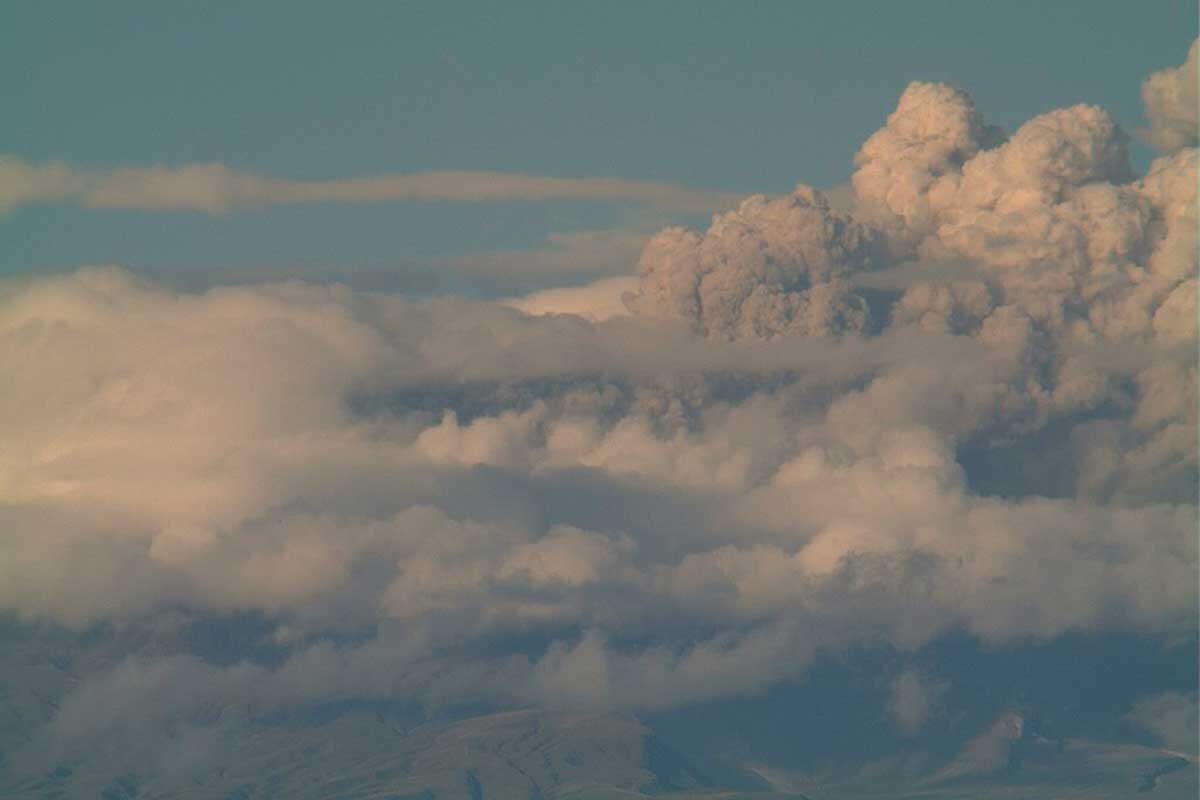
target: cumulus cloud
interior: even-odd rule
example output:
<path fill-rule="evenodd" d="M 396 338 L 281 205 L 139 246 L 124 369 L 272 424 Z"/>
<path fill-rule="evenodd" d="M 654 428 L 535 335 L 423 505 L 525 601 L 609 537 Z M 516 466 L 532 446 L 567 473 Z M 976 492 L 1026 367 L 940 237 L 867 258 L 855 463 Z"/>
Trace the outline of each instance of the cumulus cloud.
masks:
<path fill-rule="evenodd" d="M 282 653 L 270 664 L 216 665 L 186 654 L 148 655 L 82 685 L 61 708 L 52 737 L 122 714 L 128 685 L 186 683 L 184 719 L 224 697 L 255 698 L 264 712 L 329 697 L 647 710 L 754 692 L 802 676 L 816 655 L 878 642 L 905 653 L 955 631 L 997 647 L 1101 630 L 1164 638 L 1195 631 L 1197 594 L 1196 487 L 1195 149 L 1164 155 L 1141 178 L 1131 176 L 1122 132 L 1102 110 L 1084 105 L 1045 113 L 1002 138 L 959 89 L 915 83 L 858 156 L 853 211 L 839 211 L 807 187 L 781 198 L 753 197 L 700 233 L 672 227 L 647 242 L 637 276 L 495 303 L 425 300 L 296 282 L 176 293 L 112 267 L 7 283 L 0 292 L 0 370 L 20 379 L 0 382 L 0 609 L 24 620 L 76 627 L 144 624 L 170 612 L 261 615 Z M 916 735 L 938 706 L 944 685 L 922 673 L 900 673 L 885 708 L 901 732 Z M 985 773 L 1003 765 L 1022 722 L 1010 714 L 965 748 L 949 776 Z M 1150 730 L 1169 715 L 1141 709 L 1133 717 Z"/>
<path fill-rule="evenodd" d="M 383 175 L 361 178 L 321 180 L 299 180 L 272 178 L 233 169 L 219 163 L 89 170 L 60 162 L 30 163 L 11 156 L 0 157 L 0 214 L 26 205 L 71 203 L 89 208 L 158 211 L 192 211 L 213 214 L 229 213 L 240 209 L 303 203 L 365 203 L 444 200 L 463 202 L 568 199 L 636 202 L 662 209 L 703 213 L 731 204 L 737 198 L 725 193 L 690 189 L 665 183 L 607 178 L 565 178 L 485 171 L 449 171 Z"/>
<path fill-rule="evenodd" d="M 1141 89 L 1145 115 L 1151 126 L 1142 133 L 1146 140 L 1157 149 L 1163 152 L 1172 152 L 1185 147 L 1195 147 L 1197 143 L 1197 129 L 1200 122 L 1200 108 L 1197 101 L 1197 83 L 1200 78 L 1197 56 L 1200 40 L 1193 40 L 1183 65 L 1158 71 L 1145 80 Z"/>
<path fill-rule="evenodd" d="M 730 690 L 765 685 L 782 668 L 776 649 L 798 647 L 797 612 L 814 627 L 803 635 L 809 647 L 853 620 L 911 647 L 954 625 L 998 641 L 1107 624 L 1176 629 L 1191 618 L 1195 515 L 1188 507 L 1160 503 L 1114 509 L 1069 498 L 1000 500 L 973 495 L 954 444 L 1028 410 L 1019 391 L 1023 362 L 1006 351 L 947 350 L 938 368 L 920 366 L 885 336 L 835 369 L 853 351 L 834 345 L 826 357 L 768 343 L 707 362 L 679 357 L 669 336 L 633 345 L 660 328 L 588 323 L 573 317 L 532 318 L 482 303 L 417 303 L 334 288 L 287 285 L 175 294 L 109 269 L 12 286 L 0 313 L 5 368 L 26 377 L 6 392 L 3 484 L 6 528 L 2 602 L 24 616 L 77 624 L 181 605 L 218 611 L 261 610 L 312 628 L 400 620 L 431 626 L 446 640 L 544 625 L 586 626 L 600 638 L 586 640 L 608 665 L 651 664 L 682 698 L 717 690 L 721 681 L 681 678 L 698 663 L 739 670 Z M 695 506 L 704 494 L 721 500 L 689 537 L 634 515 L 562 507 L 548 520 L 541 499 L 582 474 L 617 499 L 651 485 L 669 507 Z M 725 636 L 699 650 L 624 651 L 623 638 L 638 630 L 658 638 L 686 619 L 762 628 L 762 636 Z M 660 690 L 614 681 L 614 705 L 661 704 Z M 1150 430 L 1188 411 L 1169 405 L 1146 413 Z M 720 377 L 757 356 L 765 363 L 740 383 Z M 545 678 L 573 671 L 569 642 Z M 520 374 L 503 362 L 520 352 Z"/>
<path fill-rule="evenodd" d="M 699 333 L 718 338 L 764 338 L 793 333 L 816 336 L 865 331 L 870 317 L 866 302 L 851 289 L 845 278 L 871 266 L 873 243 L 871 231 L 847 215 L 833 210 L 822 193 L 801 185 L 792 195 L 773 199 L 757 196 L 744 200 L 737 210 L 716 216 L 703 236 L 682 228 L 665 229 L 648 243 L 639 262 L 640 288 L 632 303 L 635 310 L 648 316 L 682 320 Z"/>
<path fill-rule="evenodd" d="M 861 203 L 874 205 L 903 219 L 909 227 L 926 228 L 930 214 L 926 197 L 934 183 L 948 172 L 952 172 L 985 146 L 994 142 L 1000 135 L 999 130 L 986 126 L 970 98 L 964 91 L 945 85 L 915 82 L 906 89 L 884 127 L 866 141 L 855 158 L 859 168 L 852 180 L 854 192 Z"/>

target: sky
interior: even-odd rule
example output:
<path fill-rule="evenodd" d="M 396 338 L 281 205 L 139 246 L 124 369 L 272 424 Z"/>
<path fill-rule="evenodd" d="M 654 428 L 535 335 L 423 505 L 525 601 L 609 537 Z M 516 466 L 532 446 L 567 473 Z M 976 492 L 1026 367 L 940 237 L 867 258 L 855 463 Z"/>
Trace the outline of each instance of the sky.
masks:
<path fill-rule="evenodd" d="M 637 754 L 651 731 L 739 787 L 822 796 L 917 787 L 934 793 L 1111 779 L 1113 792 L 1163 779 L 1178 796 L 1194 796 L 1198 773 L 1197 239 L 1197 18 L 1191 3 L 909 3 L 493 5 L 155 3 L 97 6 L 8 3 L 0 29 L 0 319 L 0 669 L 0 795 L 149 796 L 243 796 L 240 753 L 272 744 L 281 782 L 321 768 L 378 797 L 377 725 L 419 750 L 414 731 L 524 730 L 567 739 L 566 749 Z M 396 767 L 393 796 L 476 797 L 482 779 L 490 796 L 561 796 L 597 777 L 577 764 L 436 767 L 498 750 L 481 746 Z M 615 791 L 664 788 L 633 759 L 603 776 Z M 307 755 L 333 739 L 348 748 L 335 764 Z M 638 746 L 583 748 L 605 730 Z"/>
<path fill-rule="evenodd" d="M 29 162 L 62 162 L 89 169 L 213 163 L 278 178 L 330 179 L 437 170 L 481 170 L 549 176 L 650 180 L 739 195 L 786 192 L 798 180 L 824 188 L 846 183 L 855 151 L 909 79 L 946 81 L 968 89 L 994 122 L 1012 127 L 1035 114 L 1077 101 L 1102 105 L 1129 131 L 1141 125 L 1138 78 L 1182 57 L 1197 22 L 1194 3 L 1154 0 L 1132 13 L 1125 2 L 983 4 L 923 1 L 864 5 L 851 3 L 458 4 L 351 3 L 334 11 L 320 3 L 126 2 L 119 6 L 52 9 L 37 3 L 6 3 L 0 28 L 0 93 L 6 98 L 0 153 Z M 214 271 L 231 281 L 298 274 L 412 291 L 493 294 L 511 289 L 494 280 L 438 278 L 435 263 L 481 253 L 543 249 L 550 235 L 704 222 L 706 215 L 665 208 L 653 222 L 629 202 L 523 200 L 481 204 L 446 201 L 268 207 L 236 214 L 88 212 L 64 203 L 22 207 L 0 220 L 0 274 L 53 271 L 93 263 L 117 263 L 189 286 L 205 285 Z M 619 249 L 602 270 L 615 273 L 632 254 Z M 1134 144 L 1133 160 L 1144 167 L 1150 151 Z"/>

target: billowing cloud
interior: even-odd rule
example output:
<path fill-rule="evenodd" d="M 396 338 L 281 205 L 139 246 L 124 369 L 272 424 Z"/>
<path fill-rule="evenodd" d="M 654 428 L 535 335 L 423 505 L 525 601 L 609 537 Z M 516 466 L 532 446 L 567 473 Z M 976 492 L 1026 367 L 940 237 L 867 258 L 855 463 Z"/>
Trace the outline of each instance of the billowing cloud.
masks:
<path fill-rule="evenodd" d="M 969 96 L 961 90 L 941 84 L 913 83 L 906 89 L 884 127 L 871 136 L 863 145 L 855 159 L 859 168 L 851 182 L 860 203 L 873 205 L 899 217 L 911 228 L 925 228 L 931 215 L 926 197 L 934 183 L 948 172 L 952 172 L 981 149 L 999 139 L 1000 131 L 985 125 Z"/>
<path fill-rule="evenodd" d="M 637 276 L 497 303 L 430 301 L 298 282 L 176 293 L 112 267 L 7 283 L 0 294 L 0 371 L 20 378 L 0 384 L 0 609 L 22 620 L 72 628 L 160 626 L 174 614 L 253 615 L 267 626 L 272 658 L 216 664 L 176 647 L 109 664 L 67 695 L 44 734 L 65 746 L 105 718 L 136 732 L 179 716 L 204 722 L 179 748 L 209 748 L 202 709 L 231 696 L 257 714 L 323 700 L 388 699 L 434 706 L 453 703 L 647 711 L 756 692 L 802 676 L 820 654 L 879 644 L 902 657 L 954 632 L 996 647 L 1102 632 L 1163 639 L 1195 633 L 1197 600 L 1196 197 L 1194 148 L 1161 156 L 1141 178 L 1131 175 L 1123 133 L 1102 110 L 1085 105 L 1047 112 L 1003 138 L 959 89 L 915 83 L 858 156 L 853 210 L 839 211 L 807 187 L 781 198 L 752 197 L 702 233 L 668 228 L 645 245 Z M 920 735 L 952 685 L 914 667 L 888 673 L 882 710 L 905 735 Z M 1002 769 L 1025 724 L 1014 711 L 962 746 L 941 777 L 955 779 Z M 1167 742 L 1186 724 L 1165 702 L 1136 708 L 1130 719 Z M 131 697 L 145 685 L 154 709 Z"/>
<path fill-rule="evenodd" d="M 1200 40 L 1194 40 L 1183 64 L 1176 68 L 1168 68 L 1153 74 L 1142 84 L 1142 100 L 1150 127 L 1144 132 L 1146 140 L 1161 152 L 1172 152 L 1185 147 L 1195 147 L 1197 143 L 1197 130 L 1200 123 L 1200 107 L 1197 100 L 1197 85 L 1200 75 L 1197 57 Z"/>
<path fill-rule="evenodd" d="M 633 301 L 634 308 L 645 315 L 685 321 L 694 331 L 718 338 L 769 337 L 788 334 L 829 335 L 866 330 L 870 318 L 867 303 L 850 288 L 845 278 L 872 265 L 873 233 L 847 215 L 833 210 L 823 194 L 801 185 L 792 195 L 780 198 L 750 197 L 735 211 L 716 216 L 704 236 L 679 228 L 666 229 L 650 240 L 639 261 L 640 291 Z"/>
<path fill-rule="evenodd" d="M 609 704 L 653 706 L 721 690 L 715 673 L 728 658 L 729 691 L 745 691 L 804 668 L 777 655 L 838 642 L 851 619 L 909 647 L 956 625 L 996 642 L 1106 624 L 1172 631 L 1189 623 L 1194 600 L 1195 510 L 1168 502 L 1172 485 L 1144 483 L 1158 462 L 1132 461 L 1098 490 L 1081 473 L 1076 497 L 1003 500 L 975 495 L 955 450 L 995 428 L 1038 431 L 1037 415 L 1068 420 L 1104 399 L 1124 365 L 1082 364 L 1089 392 L 1028 399 L 1025 355 L 1002 338 L 993 350 L 946 350 L 937 368 L 923 366 L 885 335 L 845 370 L 810 371 L 825 362 L 774 342 L 740 350 L 743 364 L 777 353 L 741 382 L 725 383 L 734 360 L 679 361 L 667 329 L 621 319 L 594 326 L 576 317 L 528 318 L 505 308 L 460 302 L 418 303 L 330 288 L 289 285 L 175 294 L 108 269 L 10 288 L 0 316 L 5 369 L 24 376 L 5 396 L 4 512 L 7 530 L 1 602 L 24 616 L 72 624 L 142 615 L 180 605 L 222 612 L 259 609 L 310 631 L 399 620 L 435 632 L 427 657 L 445 641 L 545 625 L 594 630 L 586 651 L 568 640 L 539 673 L 553 698 L 574 698 L 558 677 L 590 651 L 606 669 L 662 672 L 645 690 L 631 679 L 613 680 Z M 666 511 L 719 500 L 685 540 L 670 524 L 614 511 L 636 505 L 638 487 L 652 487 Z M 1144 423 L 1108 421 L 1130 441 L 1189 424 L 1192 411 L 1150 395 L 1128 408 L 1148 415 Z M 672 637 L 671 628 L 687 619 L 728 629 L 696 651 L 663 643 L 642 654 L 624 652 L 625 636 Z M 1131 508 L 1093 503 L 1121 490 L 1148 497 Z M 554 494 L 578 497 L 555 511 L 541 505 Z M 588 510 L 592 491 L 623 499 Z M 1176 469 L 1195 470 L 1183 443 Z M 519 352 L 523 371 L 505 364 Z"/>
<path fill-rule="evenodd" d="M 703 213 L 732 204 L 737 198 L 725 193 L 697 190 L 656 182 L 603 178 L 565 178 L 485 171 L 452 171 L 381 175 L 361 178 L 318 180 L 294 180 L 268 177 L 236 170 L 218 163 L 88 170 L 59 162 L 31 163 L 9 156 L 0 158 L 0 213 L 33 204 L 76 204 L 90 208 L 159 211 L 193 211 L 214 214 L 229 213 L 239 209 L 302 203 L 365 203 L 445 200 L 463 202 L 569 199 L 636 202 L 662 209 Z"/>

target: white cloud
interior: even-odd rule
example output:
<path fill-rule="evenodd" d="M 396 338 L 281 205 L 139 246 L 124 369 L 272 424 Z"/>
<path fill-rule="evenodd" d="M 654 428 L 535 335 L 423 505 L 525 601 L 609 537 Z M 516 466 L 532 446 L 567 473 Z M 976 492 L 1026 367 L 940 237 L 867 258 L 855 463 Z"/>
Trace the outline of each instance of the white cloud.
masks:
<path fill-rule="evenodd" d="M 631 314 L 624 299 L 637 289 L 637 279 L 629 276 L 602 279 L 582 286 L 541 290 L 525 296 L 500 301 L 507 305 L 534 316 L 542 316 L 550 314 L 573 314 L 596 322 Z"/>

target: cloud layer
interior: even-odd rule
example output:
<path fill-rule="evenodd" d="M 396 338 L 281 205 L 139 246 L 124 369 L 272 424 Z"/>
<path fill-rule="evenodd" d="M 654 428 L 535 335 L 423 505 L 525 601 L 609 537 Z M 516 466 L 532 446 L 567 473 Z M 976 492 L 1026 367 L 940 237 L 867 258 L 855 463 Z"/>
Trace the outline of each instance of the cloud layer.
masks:
<path fill-rule="evenodd" d="M 41 204 L 76 204 L 89 208 L 158 211 L 192 211 L 213 214 L 277 205 L 311 203 L 364 203 L 441 200 L 463 202 L 570 199 L 635 202 L 666 210 L 706 213 L 734 202 L 737 198 L 725 193 L 689 189 L 665 183 L 605 178 L 564 178 L 486 171 L 449 171 L 383 175 L 361 178 L 325 180 L 295 180 L 266 177 L 233 169 L 221 164 L 198 164 L 110 169 L 85 169 L 59 162 L 31 163 L 10 156 L 0 158 L 0 215 L 22 206 Z"/>
<path fill-rule="evenodd" d="M 748 199 L 702 233 L 668 228 L 646 245 L 636 278 L 501 304 L 425 301 L 296 282 L 178 294 L 111 267 L 7 284 L 0 295 L 0 370 L 18 378 L 0 386 L 0 608 L 25 620 L 82 628 L 100 622 L 127 624 L 175 611 L 262 614 L 284 654 L 277 663 L 218 666 L 187 656 L 132 661 L 67 698 L 56 724 L 60 742 L 126 696 L 123 685 L 190 687 L 171 703 L 233 696 L 262 710 L 321 699 L 354 697 L 645 710 L 752 692 L 801 675 L 815 654 L 878 641 L 909 652 L 952 630 L 998 645 L 1077 632 L 1130 631 L 1165 637 L 1193 632 L 1197 621 L 1196 150 L 1166 153 L 1139 179 L 1130 174 L 1123 133 L 1102 110 L 1087 105 L 1047 112 L 1004 138 L 958 89 L 917 82 L 858 154 L 853 212 L 835 211 L 817 191 Z M 911 670 L 892 683 L 889 713 L 903 732 L 918 732 L 946 686 Z M 165 184 L 141 194 L 100 182 L 52 195 L 112 204 L 169 203 L 181 173 L 162 173 Z M 1168 700 L 1131 711 L 1138 724 L 1173 742 L 1194 726 Z M 262 199 L 218 170 L 209 209 Z M 980 770 L 1009 730 L 999 723 L 964 758 Z M 903 277 L 872 298 L 857 279 L 893 270 Z"/>

